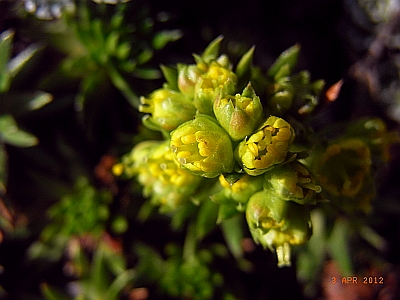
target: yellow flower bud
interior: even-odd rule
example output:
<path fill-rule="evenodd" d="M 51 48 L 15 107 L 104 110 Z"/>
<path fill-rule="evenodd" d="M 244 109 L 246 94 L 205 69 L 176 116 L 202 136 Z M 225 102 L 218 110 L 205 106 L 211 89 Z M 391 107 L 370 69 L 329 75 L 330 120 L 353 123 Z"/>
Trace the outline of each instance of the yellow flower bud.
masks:
<path fill-rule="evenodd" d="M 237 79 L 236 75 L 229 69 L 220 65 L 214 61 L 209 66 L 207 70 L 198 80 L 195 87 L 194 104 L 200 114 L 201 113 L 211 115 L 213 115 L 213 104 L 217 96 L 221 95 L 223 96 L 235 93 Z"/>
<path fill-rule="evenodd" d="M 246 219 L 252 236 L 256 243 L 260 243 L 265 248 L 276 249 L 278 257 L 278 267 L 290 266 L 290 246 L 303 244 L 308 241 L 311 236 L 311 224 L 309 207 L 305 205 L 301 205 L 291 201 L 286 201 L 280 196 L 269 190 L 263 190 L 253 195 L 248 202 L 246 209 Z"/>
<path fill-rule="evenodd" d="M 213 118 L 203 115 L 198 115 L 194 120 L 188 121 L 180 126 L 171 133 L 171 139 L 170 146 L 177 162 L 183 167 L 198 175 L 209 178 L 216 177 L 223 173 L 227 173 L 232 172 L 234 163 L 232 146 L 231 141 L 227 133 L 215 122 Z"/>
<path fill-rule="evenodd" d="M 192 119 L 196 112 L 196 108 L 194 106 L 192 101 L 180 93 L 172 90 L 162 88 L 155 91 L 151 94 L 149 98 L 141 97 L 141 104 L 139 107 L 139 111 L 151 114 L 151 121 L 157 125 L 161 126 L 164 130 L 170 131 L 174 129 L 179 125 L 188 120 Z"/>
<path fill-rule="evenodd" d="M 169 147 L 169 141 L 148 141 L 138 144 L 129 155 L 130 168 L 137 177 L 138 181 L 143 187 L 143 195 L 151 198 L 153 204 L 159 206 L 162 212 L 166 212 L 174 210 L 178 208 L 189 200 L 196 190 L 202 178 L 194 175 L 180 168 L 179 164 L 177 164 Z M 122 164 L 125 162 L 123 159 Z"/>
<path fill-rule="evenodd" d="M 314 179 L 306 168 L 299 162 L 295 161 L 288 164 L 280 165 L 265 173 L 265 180 L 264 189 L 271 189 L 274 193 L 279 195 L 284 200 L 289 200 L 294 201 L 300 204 L 311 203 L 315 203 L 315 195 L 322 190 L 320 186 L 316 185 Z"/>
<path fill-rule="evenodd" d="M 219 123 L 229 134 L 234 141 L 238 141 L 241 140 L 252 133 L 259 122 L 262 115 L 262 106 L 259 98 L 250 84 L 250 82 L 241 95 L 237 94 L 233 96 L 217 97 L 214 103 L 214 113 Z"/>
<path fill-rule="evenodd" d="M 241 142 L 235 152 L 236 158 L 243 168 L 246 173 L 250 175 L 256 176 L 265 172 L 272 167 L 285 161 L 288 153 L 289 148 L 295 137 L 294 131 L 290 124 L 284 120 L 274 116 L 270 116 L 264 123 L 259 130 Z"/>

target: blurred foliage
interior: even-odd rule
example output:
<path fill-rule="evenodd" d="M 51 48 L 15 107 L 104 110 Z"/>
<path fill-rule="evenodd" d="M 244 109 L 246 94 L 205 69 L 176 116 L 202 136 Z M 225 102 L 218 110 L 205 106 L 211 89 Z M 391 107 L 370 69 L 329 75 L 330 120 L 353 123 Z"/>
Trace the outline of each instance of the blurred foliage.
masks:
<path fill-rule="evenodd" d="M 87 0 L 2 0 L 0 8 L 0 299 L 333 299 L 361 295 L 366 299 L 394 298 L 400 285 L 399 188 L 400 153 L 398 143 L 399 29 L 399 6 L 397 1 L 377 0 L 231 1 L 228 8 L 225 1 Z M 182 168 L 176 162 L 187 162 L 184 153 L 178 160 L 168 151 L 170 135 L 177 126 L 187 122 L 194 126 L 209 126 L 221 142 L 238 146 L 243 138 L 275 126 L 293 129 L 297 137 L 286 157 L 276 157 L 275 164 L 255 171 L 250 167 L 242 174 L 238 165 L 246 170 L 246 161 L 238 158 L 252 147 L 247 144 L 234 153 L 232 166 L 227 146 L 216 161 L 225 170 L 199 172 L 187 164 Z M 291 258 L 284 242 L 274 254 L 257 246 L 255 241 L 273 250 L 266 235 L 284 232 L 275 240 L 282 241 L 290 234 L 308 242 L 292 247 Z M 343 276 L 384 278 L 384 285 L 334 285 L 331 278 L 341 280 Z M 300 176 L 314 192 L 286 194 Z M 215 81 L 215 73 L 229 82 L 217 94 L 209 95 L 220 82 Z M 299 234 L 300 223 L 306 219 L 312 226 L 312 233 Z M 244 129 L 231 126 L 237 118 L 246 120 Z M 292 260 L 292 266 L 278 269 L 276 254 L 285 266 Z M 191 119 L 200 112 L 210 115 L 195 122 Z M 214 116 L 213 96 L 221 98 Z M 236 104 L 236 111 L 222 105 L 226 102 Z M 193 100 L 195 85 L 202 95 Z M 257 113 L 249 114 L 250 101 Z M 190 134 L 190 126 L 179 131 Z M 220 178 L 214 175 L 231 171 Z M 198 149 L 205 155 L 207 147 Z"/>

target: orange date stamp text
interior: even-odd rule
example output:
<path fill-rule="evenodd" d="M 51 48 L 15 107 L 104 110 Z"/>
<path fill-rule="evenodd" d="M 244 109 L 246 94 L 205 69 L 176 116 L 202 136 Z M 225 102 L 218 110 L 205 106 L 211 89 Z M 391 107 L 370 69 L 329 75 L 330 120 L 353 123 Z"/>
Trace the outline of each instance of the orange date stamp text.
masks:
<path fill-rule="evenodd" d="M 382 276 L 361 276 L 363 277 L 357 276 L 348 276 L 344 277 L 332 277 L 332 279 L 331 283 L 334 284 L 355 284 L 374 285 L 383 285 L 384 283 L 384 277 Z"/>

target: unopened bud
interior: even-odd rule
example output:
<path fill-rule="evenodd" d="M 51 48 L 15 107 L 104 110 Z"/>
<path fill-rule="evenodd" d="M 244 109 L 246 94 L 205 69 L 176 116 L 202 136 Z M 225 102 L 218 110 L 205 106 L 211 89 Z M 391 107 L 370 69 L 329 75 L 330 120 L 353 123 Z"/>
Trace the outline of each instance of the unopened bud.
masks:
<path fill-rule="evenodd" d="M 235 91 L 237 81 L 237 77 L 230 69 L 223 67 L 216 62 L 212 62 L 208 68 L 206 73 L 201 76 L 197 82 L 195 87 L 194 104 L 200 114 L 201 113 L 211 115 L 213 115 L 213 105 L 216 98 L 221 95 L 223 97 L 226 95 L 233 94 Z"/>
<path fill-rule="evenodd" d="M 161 126 L 164 130 L 170 131 L 174 129 L 179 125 L 188 120 L 192 119 L 196 112 L 196 108 L 194 106 L 192 101 L 180 93 L 172 90 L 162 88 L 155 91 L 151 94 L 149 98 L 141 97 L 141 104 L 138 111 L 151 114 L 151 121 L 157 125 Z"/>
<path fill-rule="evenodd" d="M 170 146 L 177 162 L 184 168 L 204 177 L 216 177 L 223 173 L 227 173 L 232 172 L 234 163 L 232 146 L 231 141 L 228 135 L 211 117 L 204 115 L 197 115 L 193 120 L 185 122 L 171 133 L 171 139 Z"/>
<path fill-rule="evenodd" d="M 178 63 L 178 82 L 177 82 L 179 90 L 181 91 L 181 93 L 188 97 L 188 98 L 193 99 L 194 95 L 195 86 L 198 80 L 202 74 L 203 72 L 195 65 L 179 65 Z"/>
<path fill-rule="evenodd" d="M 246 219 L 251 233 L 256 243 L 260 243 L 265 248 L 276 249 L 278 258 L 278 266 L 290 266 L 290 246 L 303 244 L 308 241 L 311 235 L 311 223 L 309 209 L 307 205 L 301 205 L 291 201 L 284 201 L 281 197 L 270 190 L 263 190 L 253 195 L 248 202 L 246 209 Z"/>
<path fill-rule="evenodd" d="M 147 141 L 140 143 L 134 147 L 132 151 L 129 155 L 130 159 L 129 170 L 137 175 L 138 181 L 143 187 L 143 195 L 151 198 L 153 204 L 160 207 L 161 212 L 166 212 L 174 210 L 178 208 L 189 200 L 196 190 L 202 178 L 194 175 L 182 169 L 176 162 L 170 149 L 168 141 L 158 142 L 160 141 Z"/>
<path fill-rule="evenodd" d="M 234 141 L 238 141 L 253 133 L 254 129 L 258 124 L 262 115 L 262 106 L 259 98 L 250 84 L 250 82 L 241 95 L 237 94 L 233 96 L 228 95 L 224 97 L 218 96 L 214 103 L 214 113 L 219 123 L 229 134 Z"/>
<path fill-rule="evenodd" d="M 315 184 L 315 181 L 307 169 L 299 162 L 295 161 L 287 164 L 280 165 L 265 173 L 265 181 L 264 188 L 270 189 L 284 200 L 289 200 L 294 201 L 300 204 L 311 203 L 315 203 L 315 194 L 321 192 L 321 187 Z"/>

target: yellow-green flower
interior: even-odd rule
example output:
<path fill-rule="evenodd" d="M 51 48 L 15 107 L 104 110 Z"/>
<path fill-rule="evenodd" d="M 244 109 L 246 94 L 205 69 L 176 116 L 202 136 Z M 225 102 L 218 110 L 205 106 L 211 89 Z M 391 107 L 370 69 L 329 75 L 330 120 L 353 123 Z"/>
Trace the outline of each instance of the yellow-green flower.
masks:
<path fill-rule="evenodd" d="M 177 209 L 183 204 L 189 201 L 191 196 L 193 195 L 201 181 L 201 177 L 192 174 L 180 168 L 179 164 L 175 161 L 169 145 L 169 141 L 147 141 L 138 144 L 129 155 L 129 164 L 126 168 L 137 175 L 138 182 L 143 186 L 143 193 L 145 197 L 150 197 L 154 205 L 160 206 L 160 211 L 165 212 Z M 122 159 L 122 164 L 125 162 Z"/>
<path fill-rule="evenodd" d="M 300 204 L 311 203 L 315 203 L 315 194 L 321 192 L 321 187 L 315 184 L 315 180 L 307 169 L 300 162 L 295 161 L 290 163 L 278 166 L 265 173 L 265 179 L 264 188 L 269 189 L 282 198 L 282 199 L 294 201 Z"/>
<path fill-rule="evenodd" d="M 260 244 L 265 248 L 276 249 L 279 267 L 291 265 L 290 253 L 291 245 L 299 245 L 308 241 L 311 235 L 311 224 L 309 208 L 307 205 L 301 205 L 291 201 L 286 201 L 280 196 L 276 194 L 271 190 L 264 190 L 254 194 L 250 199 L 246 208 L 246 218 L 250 231 L 255 242 Z"/>
<path fill-rule="evenodd" d="M 125 178 L 132 178 L 137 175 L 137 170 L 138 166 L 145 165 L 148 160 L 148 158 L 160 144 L 160 141 L 148 140 L 149 141 L 144 141 L 135 146 L 132 151 L 122 156 L 121 161 L 117 163 L 113 166 L 112 171 L 115 176 L 121 176 Z M 144 182 L 151 183 L 152 177 L 141 180 Z M 143 173 L 142 176 L 146 176 Z"/>
<path fill-rule="evenodd" d="M 367 144 L 371 151 L 371 154 L 379 157 L 382 161 L 387 162 L 390 160 L 390 149 L 391 145 L 395 144 L 400 142 L 399 133 L 394 131 L 388 131 L 385 123 L 381 119 L 377 118 L 363 118 L 349 125 L 346 129 L 345 136 L 348 137 L 352 137 L 361 139 Z"/>
<path fill-rule="evenodd" d="M 332 143 L 326 149 L 317 151 L 307 160 L 311 162 L 311 168 L 316 177 L 317 181 L 325 192 L 329 193 L 329 197 L 336 200 L 331 202 L 337 205 L 344 209 L 370 211 L 370 201 L 374 195 L 374 186 L 370 176 L 371 166 L 371 155 L 370 150 L 366 143 L 360 139 L 354 138 L 345 138 Z"/>
<path fill-rule="evenodd" d="M 215 122 L 213 118 L 203 115 L 197 115 L 193 120 L 185 122 L 171 133 L 171 139 L 170 146 L 177 162 L 186 169 L 198 175 L 211 178 L 216 177 L 223 173 L 228 173 L 232 172 L 234 163 L 232 146 L 231 141 L 227 133 Z"/>
<path fill-rule="evenodd" d="M 172 90 L 162 88 L 157 90 L 156 90 L 151 94 L 149 98 L 141 97 L 141 104 L 139 107 L 139 111 L 151 114 L 151 121 L 155 124 L 160 126 L 167 131 L 171 131 L 184 122 L 193 118 L 196 112 L 196 108 L 194 106 L 192 101 L 180 93 Z"/>
<path fill-rule="evenodd" d="M 213 104 L 215 100 L 218 96 L 222 95 L 222 97 L 226 95 L 233 94 L 236 88 L 237 78 L 235 74 L 229 68 L 221 66 L 220 64 L 213 60 L 208 67 L 206 72 L 198 79 L 195 87 L 194 104 L 200 114 L 201 113 L 211 115 L 213 115 Z"/>
<path fill-rule="evenodd" d="M 264 123 L 259 130 L 241 142 L 237 148 L 235 154 L 237 159 L 247 174 L 255 176 L 263 173 L 273 166 L 285 162 L 290 147 L 295 137 L 294 131 L 290 124 L 284 120 L 274 116 L 270 116 Z"/>
<path fill-rule="evenodd" d="M 253 133 L 254 129 L 258 125 L 262 115 L 262 106 L 259 98 L 256 94 L 250 83 L 249 83 L 242 93 L 234 96 L 228 95 L 224 97 L 220 96 L 217 97 L 214 103 L 214 113 L 216 118 L 220 124 L 229 134 L 234 141 L 238 141 Z"/>

